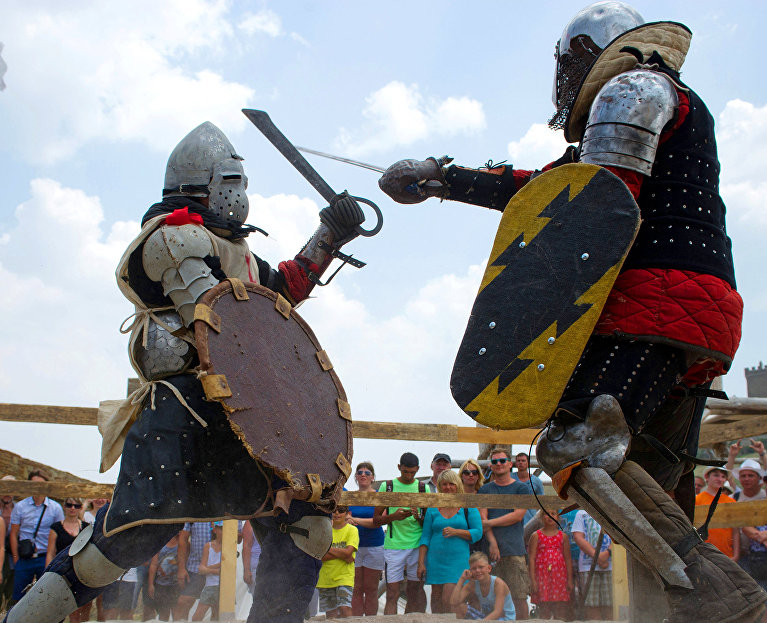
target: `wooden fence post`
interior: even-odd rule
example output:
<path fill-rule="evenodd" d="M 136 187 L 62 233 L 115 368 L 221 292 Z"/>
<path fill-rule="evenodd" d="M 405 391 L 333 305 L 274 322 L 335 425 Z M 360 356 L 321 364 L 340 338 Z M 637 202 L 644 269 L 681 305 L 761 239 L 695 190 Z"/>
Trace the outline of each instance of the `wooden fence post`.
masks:
<path fill-rule="evenodd" d="M 223 527 L 221 561 L 219 596 L 219 621 L 233 620 L 235 616 L 236 570 L 238 520 L 224 520 Z"/>
<path fill-rule="evenodd" d="M 627 558 L 627 554 L 626 550 L 623 546 L 613 543 L 612 550 L 612 577 L 613 599 L 613 620 L 627 620 L 628 616 L 630 600 L 628 580 Z"/>

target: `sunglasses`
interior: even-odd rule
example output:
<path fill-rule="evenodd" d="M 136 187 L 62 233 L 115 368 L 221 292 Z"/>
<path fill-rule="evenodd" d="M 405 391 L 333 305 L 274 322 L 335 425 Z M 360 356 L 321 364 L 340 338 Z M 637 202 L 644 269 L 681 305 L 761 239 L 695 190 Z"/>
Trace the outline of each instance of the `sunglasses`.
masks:
<path fill-rule="evenodd" d="M 502 465 L 511 459 L 505 458 L 498 458 L 496 459 L 491 459 L 491 464 L 496 465 L 500 464 Z"/>
<path fill-rule="evenodd" d="M 462 475 L 466 476 L 470 476 L 470 475 L 474 476 L 478 476 L 479 475 L 479 471 L 477 470 L 473 470 L 465 469 L 462 471 Z"/>
<path fill-rule="evenodd" d="M 371 471 L 370 470 L 360 469 L 355 473 L 358 475 L 371 476 L 373 475 Z"/>
<path fill-rule="evenodd" d="M 66 502 L 65 505 L 65 507 L 69 508 L 73 508 L 78 509 L 82 508 L 82 504 L 79 504 Z"/>

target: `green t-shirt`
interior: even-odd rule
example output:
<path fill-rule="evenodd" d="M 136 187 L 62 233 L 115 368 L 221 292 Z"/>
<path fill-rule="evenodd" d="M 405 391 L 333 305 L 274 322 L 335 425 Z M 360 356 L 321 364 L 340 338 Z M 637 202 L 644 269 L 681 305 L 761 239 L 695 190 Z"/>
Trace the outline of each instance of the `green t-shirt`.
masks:
<path fill-rule="evenodd" d="M 348 563 L 340 559 L 332 559 L 323 562 L 320 571 L 317 584 L 317 588 L 332 588 L 340 586 L 354 586 L 355 572 L 355 562 Z M 340 529 L 332 528 L 332 548 L 343 549 L 352 545 L 356 550 L 353 555 L 356 559 L 356 551 L 359 546 L 359 530 L 354 526 L 347 524 Z"/>
<path fill-rule="evenodd" d="M 395 550 L 402 550 L 418 548 L 422 532 L 422 526 L 416 518 L 411 516 L 405 519 L 388 524 L 386 536 L 384 542 L 384 549 Z M 410 484 L 403 484 L 398 478 L 392 480 L 393 485 L 392 492 L 419 492 L 419 487 L 417 480 Z M 401 507 L 388 507 L 389 515 L 394 513 Z M 379 492 L 386 492 L 386 482 L 384 481 L 379 488 Z"/>

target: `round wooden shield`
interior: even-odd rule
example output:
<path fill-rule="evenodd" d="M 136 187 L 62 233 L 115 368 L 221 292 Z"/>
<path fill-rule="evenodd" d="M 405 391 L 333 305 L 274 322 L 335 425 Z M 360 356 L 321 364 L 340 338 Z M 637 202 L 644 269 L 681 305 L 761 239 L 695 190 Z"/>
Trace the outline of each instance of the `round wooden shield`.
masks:
<path fill-rule="evenodd" d="M 221 403 L 233 428 L 252 457 L 272 469 L 293 487 L 310 493 L 309 502 L 337 495 L 351 472 L 352 442 L 351 414 L 343 387 L 328 357 L 308 325 L 295 311 L 284 297 L 262 286 L 233 279 L 223 282 L 206 293 L 197 306 L 195 314 L 195 334 L 201 369 L 206 373 L 201 379 L 207 398 Z"/>

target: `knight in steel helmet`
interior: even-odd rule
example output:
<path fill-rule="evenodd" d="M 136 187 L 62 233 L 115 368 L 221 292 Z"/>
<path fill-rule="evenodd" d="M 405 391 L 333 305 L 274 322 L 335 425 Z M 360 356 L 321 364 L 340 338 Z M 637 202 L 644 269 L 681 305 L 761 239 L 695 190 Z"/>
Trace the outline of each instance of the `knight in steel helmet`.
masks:
<path fill-rule="evenodd" d="M 207 207 L 230 228 L 238 228 L 247 218 L 249 209 L 248 198 L 246 192 L 248 181 L 241 163 L 244 159 L 237 154 L 232 144 L 223 132 L 211 122 L 206 121 L 195 128 L 181 140 L 170 155 L 167 165 L 162 197 L 183 196 L 207 198 Z"/>
<path fill-rule="evenodd" d="M 626 3 L 612 0 L 605 0 L 590 5 L 579 11 L 566 26 L 555 48 L 556 68 L 552 92 L 552 98 L 556 111 L 549 121 L 549 126 L 553 129 L 562 129 L 583 78 L 595 59 L 610 42 L 623 33 L 645 23 L 638 11 Z"/>

